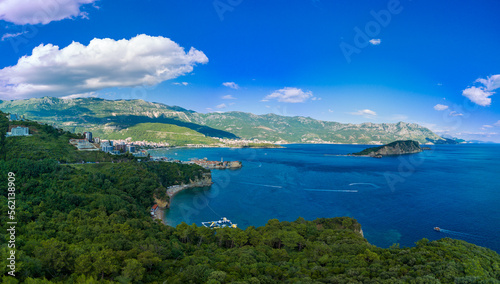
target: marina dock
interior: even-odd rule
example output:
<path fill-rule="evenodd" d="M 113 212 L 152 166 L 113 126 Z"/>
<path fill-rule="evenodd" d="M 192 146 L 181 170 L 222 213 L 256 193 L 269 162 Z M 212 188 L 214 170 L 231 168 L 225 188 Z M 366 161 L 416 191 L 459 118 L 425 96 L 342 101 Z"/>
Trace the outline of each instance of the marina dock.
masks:
<path fill-rule="evenodd" d="M 223 218 L 217 221 L 214 221 L 202 222 L 202 225 L 209 228 L 213 228 L 215 229 L 228 227 L 231 228 L 237 228 L 237 224 L 233 224 L 230 220 L 225 217 L 223 217 Z"/>

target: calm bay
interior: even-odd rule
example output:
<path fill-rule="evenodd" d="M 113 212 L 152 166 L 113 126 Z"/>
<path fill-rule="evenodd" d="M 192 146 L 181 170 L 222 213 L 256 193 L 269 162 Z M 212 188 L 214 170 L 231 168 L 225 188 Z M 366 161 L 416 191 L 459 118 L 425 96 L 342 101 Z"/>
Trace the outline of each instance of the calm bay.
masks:
<path fill-rule="evenodd" d="M 165 214 L 167 224 L 175 226 L 183 222 L 200 225 L 204 221 L 218 220 L 222 217 L 227 217 L 241 228 L 265 225 L 269 219 L 292 221 L 300 217 L 310 220 L 323 217 L 351 216 L 361 223 L 365 238 L 372 244 L 382 247 L 388 247 L 395 243 L 405 246 L 413 246 L 415 242 L 423 238 L 433 240 L 445 237 L 460 239 L 500 252 L 500 179 L 500 145 L 487 144 L 437 145 L 419 154 L 381 158 L 351 157 L 345 155 L 367 148 L 362 145 L 315 145 L 293 144 L 278 149 L 226 148 L 184 148 L 150 150 L 151 156 L 172 158 L 186 161 L 192 158 L 207 158 L 211 160 L 238 160 L 243 162 L 243 168 L 236 170 L 212 170 L 213 185 L 209 188 L 188 189 L 176 195 L 169 210 Z M 441 232 L 433 231 L 436 226 L 442 228 Z"/>

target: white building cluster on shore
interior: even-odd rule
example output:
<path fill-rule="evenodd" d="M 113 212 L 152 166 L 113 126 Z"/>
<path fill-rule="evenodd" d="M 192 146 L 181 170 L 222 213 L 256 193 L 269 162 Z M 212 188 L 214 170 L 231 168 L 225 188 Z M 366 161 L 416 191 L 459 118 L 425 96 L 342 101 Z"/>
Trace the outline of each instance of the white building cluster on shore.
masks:
<path fill-rule="evenodd" d="M 147 157 L 148 155 L 147 151 L 143 150 L 138 150 L 136 144 L 132 143 L 128 140 L 103 140 L 97 137 L 93 138 L 92 132 L 84 132 L 84 139 L 70 139 L 69 143 L 73 145 L 82 151 L 101 151 L 109 153 L 115 155 L 126 153 L 130 153 L 137 157 Z"/>

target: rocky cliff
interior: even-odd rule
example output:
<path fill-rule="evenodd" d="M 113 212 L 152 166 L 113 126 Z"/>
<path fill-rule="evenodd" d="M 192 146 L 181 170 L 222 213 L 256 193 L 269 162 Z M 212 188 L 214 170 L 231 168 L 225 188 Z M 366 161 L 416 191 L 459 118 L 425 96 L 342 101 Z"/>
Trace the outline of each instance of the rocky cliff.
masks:
<path fill-rule="evenodd" d="M 396 141 L 383 146 L 368 148 L 362 151 L 357 153 L 353 153 L 352 155 L 360 156 L 364 156 L 375 157 L 379 158 L 383 156 L 397 155 L 418 153 L 423 151 L 418 142 L 411 140 L 407 140 L 403 141 Z"/>

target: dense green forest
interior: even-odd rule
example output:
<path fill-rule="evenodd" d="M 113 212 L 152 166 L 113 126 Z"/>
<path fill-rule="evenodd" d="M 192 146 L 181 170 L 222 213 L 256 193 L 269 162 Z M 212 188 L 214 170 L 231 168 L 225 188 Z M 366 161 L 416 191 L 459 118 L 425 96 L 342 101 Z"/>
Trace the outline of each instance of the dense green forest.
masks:
<path fill-rule="evenodd" d="M 6 275 L 9 268 L 2 264 L 0 270 L 2 283 L 500 283 L 500 256 L 494 251 L 461 241 L 448 238 L 430 242 L 425 239 L 418 241 L 415 247 L 401 249 L 397 244 L 386 250 L 369 244 L 360 233 L 361 226 L 355 219 L 344 217 L 307 221 L 301 218 L 293 222 L 271 220 L 263 227 L 249 227 L 244 230 L 227 228 L 216 230 L 183 223 L 175 228 L 153 221 L 149 214 L 149 209 L 153 203 L 153 195 L 164 193 L 167 186 L 201 176 L 208 171 L 195 165 L 127 160 L 121 162 L 77 165 L 59 164 L 57 160 L 64 156 L 70 157 L 75 154 L 53 152 L 51 157 L 30 156 L 39 149 L 25 148 L 23 158 L 16 158 L 7 153 L 0 161 L 0 175 L 5 185 L 9 171 L 15 173 L 17 230 L 16 235 L 16 278 Z M 0 190 L 0 256 L 3 264 L 9 253 L 7 246 L 7 188 L 1 185 Z M 11 151 L 13 137 L 0 140 L 2 151 Z M 49 134 L 53 130 L 40 128 L 40 134 L 25 138 L 37 139 Z M 0 134 L 4 126 L 6 120 L 0 120 Z M 66 150 L 77 152 L 73 147 Z"/>

